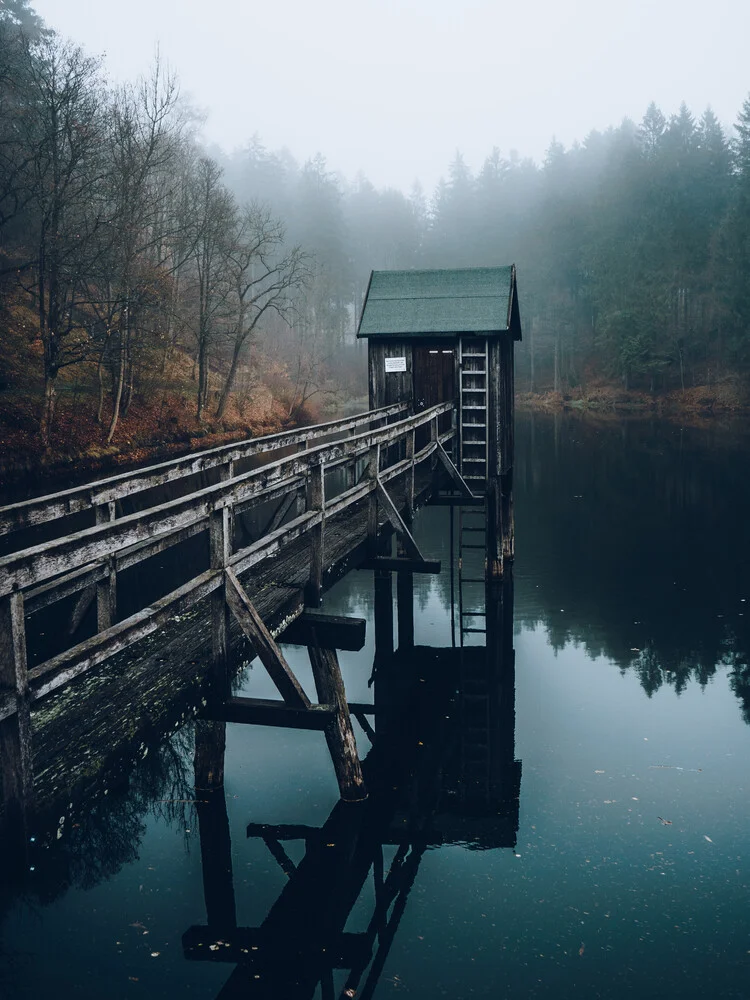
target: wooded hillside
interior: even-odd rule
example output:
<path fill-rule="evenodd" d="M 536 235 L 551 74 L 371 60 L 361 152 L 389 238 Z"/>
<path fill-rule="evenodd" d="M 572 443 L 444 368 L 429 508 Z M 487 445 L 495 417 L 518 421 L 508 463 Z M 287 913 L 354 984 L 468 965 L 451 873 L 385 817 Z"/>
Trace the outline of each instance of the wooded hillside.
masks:
<path fill-rule="evenodd" d="M 156 62 L 148 78 L 115 88 L 107 83 L 101 62 L 47 30 L 25 0 L 5 0 L 0 15 L 0 421 L 6 451 L 108 449 L 178 429 L 176 436 L 232 427 L 276 426 L 319 407 L 365 398 L 365 362 L 353 336 L 371 268 L 447 267 L 517 263 L 524 337 L 517 354 L 518 388 L 585 395 L 608 383 L 652 393 L 707 387 L 732 405 L 743 402 L 750 351 L 750 97 L 729 136 L 709 108 L 697 117 L 685 106 L 667 117 L 652 103 L 639 124 L 627 120 L 566 150 L 553 139 L 542 165 L 495 147 L 475 174 L 458 151 L 431 199 L 416 183 L 411 193 L 375 188 L 363 174 L 346 184 L 319 154 L 300 166 L 287 150 L 269 151 L 257 135 L 231 155 L 201 148 L 198 116 L 180 96 L 178 80 Z M 252 131 L 252 121 L 238 124 L 238 141 Z"/>

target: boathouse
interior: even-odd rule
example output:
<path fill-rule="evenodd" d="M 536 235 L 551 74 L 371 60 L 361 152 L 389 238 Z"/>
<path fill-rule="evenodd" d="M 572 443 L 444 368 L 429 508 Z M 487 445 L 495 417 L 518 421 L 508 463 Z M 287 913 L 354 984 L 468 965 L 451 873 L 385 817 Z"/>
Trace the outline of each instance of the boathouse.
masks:
<path fill-rule="evenodd" d="M 356 336 L 368 339 L 369 401 L 371 409 L 394 403 L 406 403 L 416 412 L 444 402 L 453 402 L 457 433 L 454 442 L 454 456 L 461 474 L 475 492 L 484 491 L 494 478 L 512 474 L 513 445 L 514 342 L 521 339 L 515 264 L 510 266 L 428 270 L 372 271 Z M 442 414 L 440 430 L 446 430 L 452 414 Z M 510 481 L 503 484 L 503 492 L 511 493 Z"/>

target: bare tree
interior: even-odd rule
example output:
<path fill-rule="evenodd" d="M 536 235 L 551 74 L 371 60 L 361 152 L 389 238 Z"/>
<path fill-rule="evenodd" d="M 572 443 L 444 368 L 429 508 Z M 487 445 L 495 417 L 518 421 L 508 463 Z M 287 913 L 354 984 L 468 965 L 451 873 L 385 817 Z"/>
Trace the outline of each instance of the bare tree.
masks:
<path fill-rule="evenodd" d="M 234 234 L 237 229 L 237 211 L 233 197 L 221 181 L 222 171 L 212 159 L 204 157 L 198 161 L 188 206 L 192 228 L 190 261 L 193 268 L 193 277 L 196 302 L 194 331 L 197 343 L 198 384 L 197 389 L 197 419 L 202 421 L 208 399 L 210 349 L 222 326 L 226 326 L 231 285 L 227 268 L 230 248 L 235 245 Z"/>
<path fill-rule="evenodd" d="M 290 293 L 304 286 L 309 277 L 308 256 L 299 245 L 284 252 L 285 231 L 282 222 L 273 218 L 269 209 L 257 203 L 251 203 L 245 209 L 236 232 L 235 240 L 228 253 L 229 272 L 233 288 L 234 315 L 230 333 L 232 344 L 232 357 L 215 416 L 220 419 L 224 416 L 237 372 L 242 351 L 265 315 L 271 311 L 288 323 L 294 312 L 293 299 Z"/>
<path fill-rule="evenodd" d="M 112 412 L 107 435 L 108 443 L 113 439 L 123 404 L 127 405 L 128 388 L 133 384 L 133 340 L 141 312 L 153 296 L 153 289 L 159 278 L 159 259 L 154 250 L 164 241 L 161 225 L 164 221 L 161 203 L 166 196 L 165 189 L 158 181 L 175 163 L 180 149 L 181 122 L 174 112 L 178 93 L 175 79 L 164 72 L 157 58 L 152 74 L 135 88 L 123 87 L 113 95 L 108 116 L 108 167 L 106 180 L 109 213 L 107 232 L 99 259 L 101 267 L 91 275 L 95 283 L 91 298 L 101 300 L 105 330 L 99 364 L 100 379 L 105 353 L 112 343 L 115 348 L 110 353 L 115 363 Z"/>
<path fill-rule="evenodd" d="M 47 35 L 34 45 L 26 45 L 28 81 L 23 112 L 17 119 L 30 160 L 28 175 L 31 231 L 28 252 L 35 274 L 35 283 L 30 290 L 36 294 L 41 339 L 43 344 L 45 389 L 40 431 L 44 444 L 48 446 L 54 414 L 56 379 L 61 368 L 81 361 L 90 349 L 87 325 L 78 311 L 84 288 L 83 279 L 101 222 L 101 181 L 103 170 L 103 103 L 98 61 L 83 54 L 82 49 Z"/>

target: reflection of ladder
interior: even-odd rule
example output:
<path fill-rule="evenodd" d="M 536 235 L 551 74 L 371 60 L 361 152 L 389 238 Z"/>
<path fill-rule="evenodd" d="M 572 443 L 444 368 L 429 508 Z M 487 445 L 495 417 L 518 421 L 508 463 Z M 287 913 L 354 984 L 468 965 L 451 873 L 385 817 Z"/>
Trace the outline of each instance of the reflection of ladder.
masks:
<path fill-rule="evenodd" d="M 489 803 L 491 771 L 491 755 L 490 738 L 491 726 L 490 709 L 491 705 L 487 651 L 485 647 L 466 647 L 462 650 L 461 663 L 460 703 L 461 713 L 461 770 L 460 799 L 465 806 L 479 808 L 486 807 Z"/>
<path fill-rule="evenodd" d="M 466 636 L 473 634 L 486 635 L 486 610 L 479 610 L 484 607 L 485 600 L 484 595 L 486 552 L 486 510 L 484 506 L 459 507 L 459 533 L 458 576 L 460 633 L 460 645 L 464 647 Z"/>
<path fill-rule="evenodd" d="M 487 385 L 487 339 L 463 337 L 460 342 L 460 440 L 461 444 L 460 459 L 460 472 L 474 489 L 487 478 L 487 435 L 488 423 L 487 406 L 488 402 Z"/>

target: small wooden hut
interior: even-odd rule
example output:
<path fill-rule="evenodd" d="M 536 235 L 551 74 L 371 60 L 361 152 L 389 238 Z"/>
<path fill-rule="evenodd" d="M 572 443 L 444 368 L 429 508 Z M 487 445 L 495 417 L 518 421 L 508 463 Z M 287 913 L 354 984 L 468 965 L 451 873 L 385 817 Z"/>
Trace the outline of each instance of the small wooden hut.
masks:
<path fill-rule="evenodd" d="M 452 399 L 457 417 L 456 465 L 474 491 L 483 491 L 494 478 L 511 474 L 513 463 L 513 420 L 514 342 L 521 339 L 515 265 L 458 269 L 372 271 L 356 336 L 368 339 L 370 409 L 403 400 L 417 410 Z"/>

